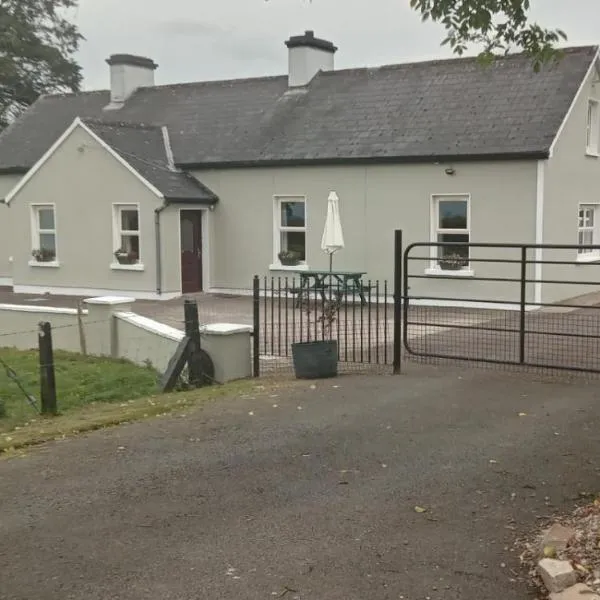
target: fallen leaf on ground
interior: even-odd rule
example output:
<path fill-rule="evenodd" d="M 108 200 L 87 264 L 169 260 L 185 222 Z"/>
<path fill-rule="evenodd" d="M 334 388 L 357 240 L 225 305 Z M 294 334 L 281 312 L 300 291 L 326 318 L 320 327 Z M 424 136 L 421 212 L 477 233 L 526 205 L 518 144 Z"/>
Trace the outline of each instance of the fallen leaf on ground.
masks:
<path fill-rule="evenodd" d="M 414 512 L 421 513 L 419 514 L 427 512 L 427 509 L 419 506 L 415 506 L 414 510 L 416 511 Z"/>
<path fill-rule="evenodd" d="M 520 417 L 524 417 L 527 416 L 527 413 L 523 412 L 521 412 L 517 415 Z"/>

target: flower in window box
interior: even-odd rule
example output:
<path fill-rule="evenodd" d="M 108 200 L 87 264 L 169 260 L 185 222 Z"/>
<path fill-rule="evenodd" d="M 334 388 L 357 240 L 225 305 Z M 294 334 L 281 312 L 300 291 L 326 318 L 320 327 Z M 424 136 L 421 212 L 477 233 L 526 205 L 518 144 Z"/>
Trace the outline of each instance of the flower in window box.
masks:
<path fill-rule="evenodd" d="M 118 248 L 114 253 L 114 255 L 117 260 L 119 264 L 134 264 L 138 262 L 138 257 L 137 253 L 129 251 L 122 248 Z"/>
<path fill-rule="evenodd" d="M 468 259 L 463 256 L 456 253 L 452 253 L 445 256 L 439 259 L 439 265 L 442 270 L 460 270 L 463 268 L 468 266 Z"/>
<path fill-rule="evenodd" d="M 50 262 L 54 260 L 56 256 L 56 254 L 54 250 L 43 248 L 38 249 L 33 249 L 32 254 L 33 258 L 38 262 Z"/>
<path fill-rule="evenodd" d="M 300 255 L 297 251 L 291 250 L 284 250 L 278 253 L 278 258 L 281 264 L 287 266 L 297 266 L 300 262 Z"/>

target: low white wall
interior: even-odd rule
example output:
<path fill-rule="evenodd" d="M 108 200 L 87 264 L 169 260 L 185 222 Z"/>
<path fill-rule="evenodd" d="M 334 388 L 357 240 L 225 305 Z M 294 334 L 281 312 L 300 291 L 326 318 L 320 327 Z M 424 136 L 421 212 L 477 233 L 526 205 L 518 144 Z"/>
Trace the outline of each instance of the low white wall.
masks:
<path fill-rule="evenodd" d="M 115 314 L 116 324 L 116 345 L 118 356 L 140 365 L 150 363 L 157 370 L 162 373 L 166 370 L 169 361 L 179 343 L 185 335 L 181 331 L 132 312 L 120 312 Z"/>
<path fill-rule="evenodd" d="M 80 352 L 80 343 L 79 330 L 77 322 L 77 309 L 15 305 L 7 304 L 0 304 L 0 347 L 13 347 L 25 350 L 38 347 L 38 326 L 40 322 L 50 322 L 53 328 L 52 334 L 54 347 L 60 349 L 76 352 Z M 84 324 L 90 319 L 87 311 L 83 311 L 82 320 Z"/>
<path fill-rule="evenodd" d="M 122 358 L 139 365 L 151 364 L 158 372 L 164 373 L 172 356 L 184 336 L 183 332 L 169 326 L 139 315 L 129 310 L 133 299 L 114 297 L 101 297 L 86 300 L 89 310 L 82 311 L 82 327 L 78 326 L 77 309 L 0 304 L 0 347 L 13 347 L 24 350 L 38 348 L 38 323 L 47 321 L 51 324 L 54 349 L 81 353 L 81 332 L 82 328 L 88 354 Z M 204 328 L 201 333 L 202 344 L 214 362 L 216 379 L 220 382 L 251 376 L 250 347 L 250 327 L 226 324 L 217 324 Z"/>

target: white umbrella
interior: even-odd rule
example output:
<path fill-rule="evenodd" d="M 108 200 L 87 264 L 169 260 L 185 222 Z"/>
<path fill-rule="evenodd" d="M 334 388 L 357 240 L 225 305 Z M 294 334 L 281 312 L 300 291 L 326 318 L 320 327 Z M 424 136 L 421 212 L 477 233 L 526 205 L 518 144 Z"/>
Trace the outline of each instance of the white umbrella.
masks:
<path fill-rule="evenodd" d="M 329 254 L 330 262 L 330 271 L 332 271 L 332 266 L 333 254 L 337 251 L 344 248 L 344 240 L 339 209 L 339 199 L 336 193 L 332 191 L 329 195 L 328 200 L 328 204 L 326 220 L 322 240 L 321 247 L 323 251 Z"/>

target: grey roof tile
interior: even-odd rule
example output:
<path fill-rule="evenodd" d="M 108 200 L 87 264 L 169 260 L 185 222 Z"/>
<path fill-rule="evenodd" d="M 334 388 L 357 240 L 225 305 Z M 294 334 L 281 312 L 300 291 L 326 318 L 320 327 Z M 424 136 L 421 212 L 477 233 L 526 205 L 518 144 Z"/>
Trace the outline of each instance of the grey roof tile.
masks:
<path fill-rule="evenodd" d="M 145 124 L 168 125 L 176 163 L 183 167 L 311 161 L 380 160 L 425 160 L 444 157 L 489 157 L 546 154 L 597 51 L 596 47 L 567 48 L 560 63 L 545 66 L 540 73 L 534 73 L 530 59 L 522 54 L 498 58 L 485 68 L 472 58 L 455 59 L 319 73 L 305 89 L 288 90 L 287 76 L 185 84 L 139 89 L 119 111 L 102 111 L 109 102 L 108 91 L 43 97 L 0 136 L 0 169 L 27 168 L 34 164 L 77 116 Z"/>
<path fill-rule="evenodd" d="M 108 122 L 92 119 L 82 119 L 83 123 L 120 155 L 133 168 L 147 181 L 160 191 L 168 201 L 213 203 L 217 201 L 216 195 L 209 189 L 189 174 L 178 170 L 174 170 L 168 159 L 164 135 L 161 127 L 118 122 Z"/>

